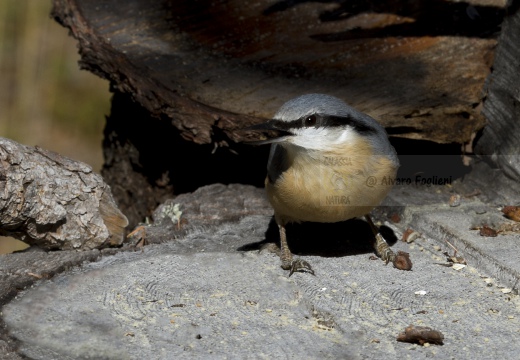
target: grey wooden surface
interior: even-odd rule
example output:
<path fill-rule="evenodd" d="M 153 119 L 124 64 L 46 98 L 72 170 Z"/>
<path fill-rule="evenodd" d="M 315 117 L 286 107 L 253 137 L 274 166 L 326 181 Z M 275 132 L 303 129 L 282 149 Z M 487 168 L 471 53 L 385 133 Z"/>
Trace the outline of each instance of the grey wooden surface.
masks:
<path fill-rule="evenodd" d="M 479 187 L 479 180 L 471 177 L 448 186 L 424 188 L 397 186 L 375 216 L 398 237 L 410 226 L 424 235 L 409 244 L 399 241 L 392 247 L 409 252 L 414 265 L 411 272 L 400 271 L 368 257 L 373 253 L 365 245 L 371 231 L 352 220 L 330 231 L 303 224 L 293 229 L 291 247 L 314 266 L 316 276 L 298 273 L 289 278 L 279 265 L 278 257 L 268 252 L 258 252 L 266 242 L 276 241 L 276 233 L 270 230 L 270 210 L 261 189 L 240 185 L 212 185 L 166 203 L 156 211 L 157 224 L 146 228 L 150 241 L 156 236 L 167 242 L 145 246 L 142 251 L 116 254 L 38 283 L 20 294 L 2 309 L 2 317 L 21 354 L 38 359 L 96 358 L 117 359 L 157 359 L 214 357 L 258 358 L 265 357 L 345 358 L 446 358 L 469 359 L 479 354 L 480 358 L 510 358 L 520 350 L 516 341 L 520 317 L 518 290 L 517 235 L 501 235 L 495 238 L 484 238 L 470 228 L 483 221 L 508 222 L 497 208 L 504 200 L 483 189 L 481 195 L 462 198 L 460 206 L 449 207 L 449 196 Z M 428 347 L 396 342 L 397 334 L 410 324 L 434 327 L 445 335 L 445 345 Z M 443 251 L 453 252 L 446 239 L 459 248 L 458 256 L 467 258 L 468 266 L 458 271 L 448 266 Z M 186 220 L 181 227 L 170 210 L 178 203 Z M 388 221 L 398 213 L 400 222 Z M 217 204 L 224 200 L 227 205 L 219 210 Z"/>
<path fill-rule="evenodd" d="M 487 125 L 483 130 L 482 136 L 477 143 L 477 152 L 488 157 L 493 162 L 502 168 L 505 173 L 516 180 L 520 180 L 520 124 L 518 120 L 520 116 L 520 48 L 517 43 L 520 36 L 520 7 L 518 2 L 510 1 L 511 5 L 509 9 L 510 14 L 505 18 L 498 44 L 491 74 L 487 79 L 484 90 L 486 95 L 484 103 L 483 112 L 487 120 Z"/>

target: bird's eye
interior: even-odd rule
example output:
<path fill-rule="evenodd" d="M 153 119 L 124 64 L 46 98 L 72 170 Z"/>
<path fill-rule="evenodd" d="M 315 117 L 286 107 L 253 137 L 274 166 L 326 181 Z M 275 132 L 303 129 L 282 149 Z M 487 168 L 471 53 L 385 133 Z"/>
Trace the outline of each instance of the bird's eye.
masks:
<path fill-rule="evenodd" d="M 315 115 L 311 115 L 307 117 L 304 122 L 304 125 L 307 127 L 315 126 L 317 121 L 317 119 Z"/>

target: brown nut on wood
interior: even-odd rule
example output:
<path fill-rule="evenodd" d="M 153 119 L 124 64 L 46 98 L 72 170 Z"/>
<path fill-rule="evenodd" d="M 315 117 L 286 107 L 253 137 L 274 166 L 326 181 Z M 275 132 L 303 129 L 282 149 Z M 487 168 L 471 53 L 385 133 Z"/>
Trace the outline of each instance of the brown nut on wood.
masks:
<path fill-rule="evenodd" d="M 402 251 L 398 251 L 393 262 L 394 267 L 400 270 L 411 270 L 412 268 L 412 262 L 408 253 Z"/>
<path fill-rule="evenodd" d="M 434 344 L 439 345 L 443 345 L 444 335 L 439 331 L 433 329 L 429 327 L 409 325 L 404 331 L 398 335 L 396 340 L 401 342 L 416 343 L 422 345 L 426 343 Z"/>

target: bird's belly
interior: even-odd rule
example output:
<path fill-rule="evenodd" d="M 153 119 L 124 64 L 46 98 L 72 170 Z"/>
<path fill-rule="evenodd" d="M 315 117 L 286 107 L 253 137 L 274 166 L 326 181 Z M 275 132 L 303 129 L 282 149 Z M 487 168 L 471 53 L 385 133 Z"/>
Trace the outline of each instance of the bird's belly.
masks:
<path fill-rule="evenodd" d="M 383 161 L 385 166 L 377 166 L 373 172 L 359 171 L 354 172 L 348 167 L 342 168 L 322 166 L 318 167 L 312 167 L 312 171 L 308 171 L 304 168 L 290 168 L 273 183 L 266 181 L 266 189 L 268 198 L 274 209 L 276 215 L 288 221 L 337 222 L 365 215 L 381 202 L 390 190 L 396 174 L 396 167 L 389 161 Z"/>

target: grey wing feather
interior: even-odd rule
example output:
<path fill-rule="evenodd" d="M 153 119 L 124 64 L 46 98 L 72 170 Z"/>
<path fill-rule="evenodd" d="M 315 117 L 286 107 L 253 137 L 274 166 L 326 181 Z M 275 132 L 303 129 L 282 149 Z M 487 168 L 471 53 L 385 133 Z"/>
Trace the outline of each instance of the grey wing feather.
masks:
<path fill-rule="evenodd" d="M 275 183 L 276 181 L 281 175 L 288 167 L 286 152 L 287 150 L 282 146 L 278 144 L 272 144 L 270 152 L 267 167 L 268 178 L 271 183 Z"/>

